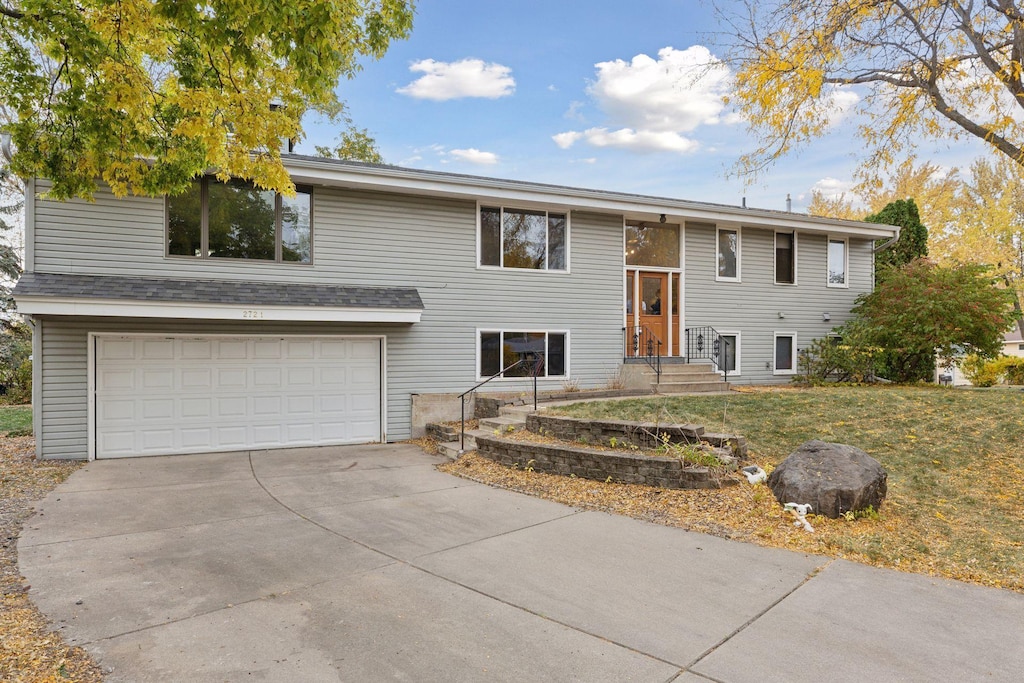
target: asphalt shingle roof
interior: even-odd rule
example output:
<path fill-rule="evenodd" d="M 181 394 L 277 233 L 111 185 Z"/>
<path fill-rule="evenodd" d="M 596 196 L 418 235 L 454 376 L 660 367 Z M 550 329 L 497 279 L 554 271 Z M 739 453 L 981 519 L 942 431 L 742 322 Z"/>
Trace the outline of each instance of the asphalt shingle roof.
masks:
<path fill-rule="evenodd" d="M 258 306 L 294 306 L 423 310 L 423 303 L 416 288 L 397 288 L 330 285 L 286 284 L 274 282 L 168 279 L 70 274 L 24 273 L 13 291 L 14 297 L 48 297 L 78 299 L 103 299 L 195 303 L 216 303 Z"/>

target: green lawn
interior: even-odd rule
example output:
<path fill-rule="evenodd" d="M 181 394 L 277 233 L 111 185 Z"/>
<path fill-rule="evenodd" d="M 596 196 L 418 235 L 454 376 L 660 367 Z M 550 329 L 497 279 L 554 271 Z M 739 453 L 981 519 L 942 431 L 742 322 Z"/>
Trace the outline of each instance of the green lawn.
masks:
<path fill-rule="evenodd" d="M 885 566 L 899 567 L 1024 590 L 1024 391 L 997 392 L 933 387 L 836 387 L 809 389 L 784 389 L 744 392 L 725 396 L 656 398 L 577 404 L 558 409 L 563 415 L 704 424 L 709 431 L 731 431 L 746 435 L 755 458 L 769 470 L 804 441 L 815 438 L 858 446 L 880 461 L 888 473 L 888 497 L 879 520 L 816 537 L 823 550 Z"/>
<path fill-rule="evenodd" d="M 0 407 L 0 433 L 15 432 L 22 433 L 31 430 L 32 426 L 32 407 L 11 406 L 13 407 Z"/>

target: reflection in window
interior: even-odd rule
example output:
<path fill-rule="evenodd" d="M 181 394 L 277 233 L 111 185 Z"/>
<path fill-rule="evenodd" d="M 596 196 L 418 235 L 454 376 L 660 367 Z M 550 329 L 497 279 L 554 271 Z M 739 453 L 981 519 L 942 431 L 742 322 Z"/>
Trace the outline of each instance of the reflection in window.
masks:
<path fill-rule="evenodd" d="M 738 349 L 738 336 L 734 334 L 722 334 L 720 337 L 722 343 L 719 351 L 719 370 L 725 370 L 730 373 L 735 373 L 737 368 L 736 362 Z"/>
<path fill-rule="evenodd" d="M 775 340 L 775 373 L 785 373 L 794 371 L 795 367 L 795 356 L 794 352 L 795 342 L 794 336 L 790 335 L 776 335 Z"/>
<path fill-rule="evenodd" d="M 287 198 L 270 191 L 262 190 L 247 182 L 234 179 L 224 183 L 208 176 L 198 180 L 182 195 L 167 198 L 168 255 L 310 263 L 312 252 L 311 188 L 298 186 L 295 198 Z"/>
<path fill-rule="evenodd" d="M 846 250 L 847 244 L 845 239 L 830 239 L 828 243 L 828 285 L 833 286 L 842 286 L 846 285 Z"/>
<path fill-rule="evenodd" d="M 675 268 L 680 267 L 680 252 L 679 225 L 669 224 L 637 222 L 630 222 L 626 224 L 625 247 L 625 261 L 627 265 Z"/>
<path fill-rule="evenodd" d="M 718 253 L 718 278 L 725 279 L 739 279 L 739 230 L 727 229 L 717 229 Z"/>
<path fill-rule="evenodd" d="M 796 280 L 795 256 L 796 252 L 796 241 L 795 232 L 787 233 L 775 232 L 775 283 L 780 284 L 795 284 Z"/>
<path fill-rule="evenodd" d="M 480 333 L 480 377 L 490 377 L 522 360 L 523 363 L 505 372 L 504 377 L 531 377 L 536 363 L 539 363 L 538 376 L 562 377 L 566 375 L 567 360 L 566 333 L 554 332 L 489 331 Z"/>
<path fill-rule="evenodd" d="M 210 183 L 208 193 L 209 256 L 231 258 L 267 260 L 275 260 L 276 209 L 275 205 L 276 193 L 259 189 L 245 181 L 232 180 L 226 183 Z"/>
<path fill-rule="evenodd" d="M 480 265 L 537 270 L 567 270 L 567 215 L 542 211 L 518 210 L 482 207 L 480 211 Z"/>

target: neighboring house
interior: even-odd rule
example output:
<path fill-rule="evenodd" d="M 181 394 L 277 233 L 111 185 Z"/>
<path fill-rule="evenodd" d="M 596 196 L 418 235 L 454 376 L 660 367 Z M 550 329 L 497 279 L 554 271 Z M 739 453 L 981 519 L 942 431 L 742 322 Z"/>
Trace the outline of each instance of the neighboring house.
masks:
<path fill-rule="evenodd" d="M 1005 335 L 1003 346 L 1003 355 L 1012 356 L 1024 357 L 1024 337 L 1022 337 L 1019 327 L 1015 324 L 1013 329 Z"/>
<path fill-rule="evenodd" d="M 799 349 L 848 319 L 853 300 L 873 286 L 873 241 L 895 236 L 896 228 L 781 212 L 287 155 L 286 164 L 299 190 L 293 199 L 206 177 L 180 198 L 116 198 L 101 189 L 93 202 L 32 199 L 48 188 L 43 179 L 28 182 L 25 274 L 14 291 L 20 312 L 31 316 L 35 331 L 34 407 L 37 451 L 47 458 L 113 457 L 400 440 L 414 434 L 413 403 L 429 394 L 459 394 L 528 352 L 542 354 L 541 390 L 604 387 L 618 372 L 628 350 L 623 328 L 645 327 L 662 341 L 663 356 L 683 357 L 687 328 L 710 326 L 729 341 L 729 381 L 745 383 L 789 382 Z M 522 377 L 507 377 L 487 385 L 494 391 L 523 391 L 531 385 Z"/>

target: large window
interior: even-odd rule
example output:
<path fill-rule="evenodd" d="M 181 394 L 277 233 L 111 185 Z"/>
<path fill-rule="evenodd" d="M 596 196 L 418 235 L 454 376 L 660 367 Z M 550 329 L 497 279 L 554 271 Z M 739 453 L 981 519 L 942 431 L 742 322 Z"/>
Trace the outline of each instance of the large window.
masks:
<path fill-rule="evenodd" d="M 641 222 L 629 222 L 625 229 L 625 265 L 673 268 L 680 268 L 680 248 L 679 225 Z"/>
<path fill-rule="evenodd" d="M 480 212 L 480 265 L 523 269 L 565 271 L 568 267 L 568 228 L 567 215 L 563 213 L 488 207 L 481 207 Z"/>
<path fill-rule="evenodd" d="M 828 251 L 827 260 L 828 276 L 827 285 L 833 287 L 844 287 L 848 286 L 847 279 L 847 240 L 840 238 L 829 238 L 828 243 Z"/>
<path fill-rule="evenodd" d="M 223 183 L 210 176 L 196 181 L 184 194 L 167 198 L 168 233 L 167 250 L 168 255 L 207 258 L 227 258 L 307 263 L 311 261 L 312 232 L 311 219 L 311 188 L 298 186 L 294 199 L 261 189 L 245 181 L 233 180 Z"/>
<path fill-rule="evenodd" d="M 561 332 L 489 331 L 480 331 L 479 336 L 480 377 L 485 378 L 491 376 L 521 360 L 526 361 L 505 373 L 504 377 L 525 377 L 532 376 L 535 363 L 539 363 L 538 376 L 545 377 L 563 377 L 567 375 L 567 333 Z"/>
<path fill-rule="evenodd" d="M 787 333 L 777 332 L 774 336 L 775 355 L 774 374 L 794 374 L 796 371 L 796 333 Z"/>
<path fill-rule="evenodd" d="M 732 229 L 718 228 L 717 233 L 717 270 L 716 279 L 728 281 L 738 281 L 740 277 L 740 229 Z"/>
<path fill-rule="evenodd" d="M 775 284 L 796 284 L 796 232 L 775 232 Z"/>

